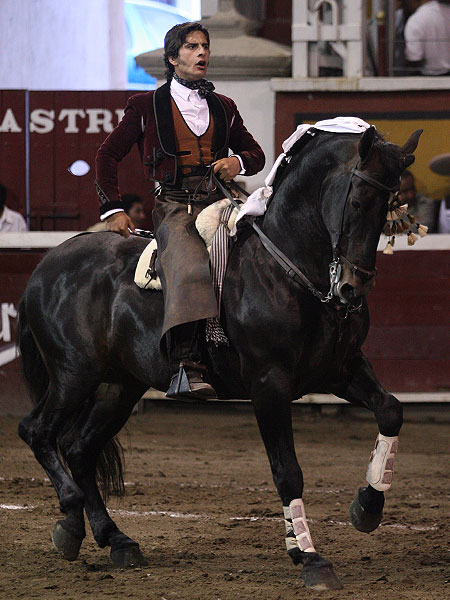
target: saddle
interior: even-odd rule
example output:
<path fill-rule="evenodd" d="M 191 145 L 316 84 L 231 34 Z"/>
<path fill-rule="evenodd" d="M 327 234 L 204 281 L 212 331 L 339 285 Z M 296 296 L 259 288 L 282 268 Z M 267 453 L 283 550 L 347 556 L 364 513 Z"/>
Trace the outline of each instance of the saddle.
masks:
<path fill-rule="evenodd" d="M 210 255 L 212 276 L 217 269 L 214 268 L 218 261 L 219 257 L 225 260 L 226 265 L 227 251 L 223 257 L 223 237 L 228 238 L 234 226 L 238 211 L 236 208 L 232 207 L 229 199 L 222 199 L 208 206 L 201 211 L 196 220 L 195 225 L 198 232 L 204 241 Z M 137 286 L 144 289 L 162 290 L 161 283 L 156 273 L 155 267 L 157 255 L 157 242 L 153 238 L 141 254 L 136 267 L 134 280 Z M 222 240 L 214 239 L 216 236 Z"/>

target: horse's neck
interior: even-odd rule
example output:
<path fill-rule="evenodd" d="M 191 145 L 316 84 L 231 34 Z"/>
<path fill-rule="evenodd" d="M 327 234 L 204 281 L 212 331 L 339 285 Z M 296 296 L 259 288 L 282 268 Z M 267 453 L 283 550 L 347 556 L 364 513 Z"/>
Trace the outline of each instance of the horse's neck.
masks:
<path fill-rule="evenodd" d="M 330 240 L 323 223 L 320 211 L 321 182 L 326 177 L 326 169 L 322 168 L 312 173 L 304 173 L 300 172 L 301 157 L 293 157 L 290 170 L 275 192 L 264 218 L 262 225 L 263 230 L 270 239 L 295 265 L 308 271 L 313 279 L 320 280 L 327 276 L 327 267 L 331 257 L 331 249 Z"/>

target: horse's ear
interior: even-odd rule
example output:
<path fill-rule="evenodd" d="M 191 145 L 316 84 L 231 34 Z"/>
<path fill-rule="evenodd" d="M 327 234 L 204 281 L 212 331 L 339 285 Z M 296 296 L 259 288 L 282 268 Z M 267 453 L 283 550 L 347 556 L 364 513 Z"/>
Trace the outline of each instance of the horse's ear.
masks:
<path fill-rule="evenodd" d="M 414 132 L 407 141 L 402 148 L 402 151 L 406 154 L 412 154 L 415 150 L 417 147 L 420 136 L 422 134 L 423 130 L 424 129 L 419 129 Z"/>
<path fill-rule="evenodd" d="M 375 137 L 376 129 L 374 126 L 370 126 L 364 133 L 361 138 L 359 143 L 358 150 L 360 156 L 363 163 L 367 159 L 372 149 Z"/>

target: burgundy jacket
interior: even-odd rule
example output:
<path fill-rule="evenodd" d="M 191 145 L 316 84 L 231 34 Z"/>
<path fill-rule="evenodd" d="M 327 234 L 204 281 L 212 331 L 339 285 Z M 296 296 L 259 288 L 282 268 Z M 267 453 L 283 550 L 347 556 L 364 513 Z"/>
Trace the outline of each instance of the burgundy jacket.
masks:
<path fill-rule="evenodd" d="M 155 91 L 137 94 L 129 98 L 123 119 L 109 135 L 98 150 L 96 160 L 96 179 L 101 203 L 100 214 L 122 206 L 118 186 L 117 172 L 118 164 L 131 148 L 137 142 L 146 179 L 174 185 L 177 172 L 177 153 L 172 114 L 170 90 L 170 83 L 166 83 Z M 215 124 L 212 148 L 214 160 L 228 156 L 229 148 L 242 158 L 247 175 L 252 175 L 263 169 L 265 158 L 262 149 L 247 130 L 233 100 L 220 94 L 212 93 L 207 100 Z"/>

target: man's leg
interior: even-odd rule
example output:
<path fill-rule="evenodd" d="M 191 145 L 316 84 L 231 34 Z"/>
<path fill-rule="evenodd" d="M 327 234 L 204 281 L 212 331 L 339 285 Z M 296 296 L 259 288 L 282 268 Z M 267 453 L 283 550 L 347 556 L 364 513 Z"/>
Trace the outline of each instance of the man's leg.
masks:
<path fill-rule="evenodd" d="M 166 341 L 169 360 L 174 374 L 166 397 L 174 399 L 196 399 L 205 400 L 218 397 L 211 385 L 204 380 L 206 368 L 201 361 L 201 339 L 204 338 L 205 321 L 201 320 L 182 324 L 172 328 L 166 333 Z"/>

